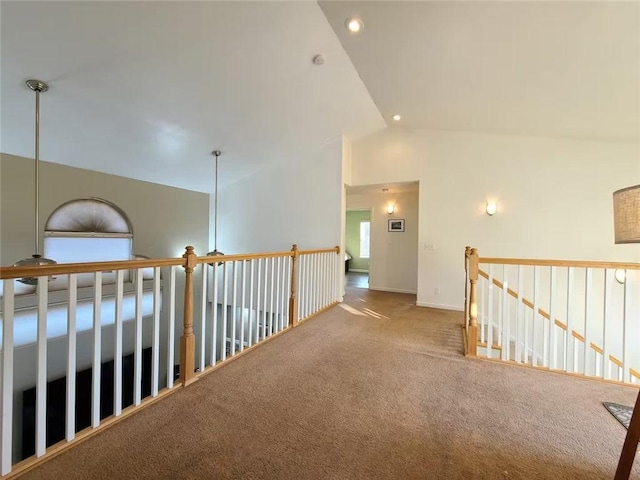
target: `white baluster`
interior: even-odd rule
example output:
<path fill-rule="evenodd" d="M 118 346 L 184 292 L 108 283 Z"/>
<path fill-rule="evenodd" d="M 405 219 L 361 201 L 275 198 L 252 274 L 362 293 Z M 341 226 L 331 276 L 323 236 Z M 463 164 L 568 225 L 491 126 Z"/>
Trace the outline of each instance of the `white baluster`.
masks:
<path fill-rule="evenodd" d="M 135 285 L 136 289 L 135 298 L 135 331 L 134 366 L 134 405 L 138 406 L 141 402 L 142 374 L 142 308 L 143 274 L 143 269 L 139 268 L 136 273 L 136 280 Z"/>
<path fill-rule="evenodd" d="M 265 257 L 264 262 L 264 282 L 263 297 L 262 334 L 263 341 L 266 337 L 267 331 L 266 327 L 267 319 L 268 293 L 268 287 L 269 259 Z"/>
<path fill-rule="evenodd" d="M 493 296 L 494 289 L 493 278 L 493 265 L 489 265 L 488 280 L 488 307 L 487 330 L 487 357 L 492 359 L 493 353 L 492 349 L 493 345 L 493 305 L 494 301 Z"/>
<path fill-rule="evenodd" d="M 154 398 L 158 395 L 159 387 L 159 373 L 160 327 L 161 299 L 160 285 L 161 283 L 161 271 L 160 267 L 154 267 L 153 286 L 153 320 L 152 343 L 152 363 L 151 394 Z"/>
<path fill-rule="evenodd" d="M 603 289 L 604 287 L 603 298 L 604 298 L 603 305 L 603 314 L 602 337 L 603 363 L 602 374 L 603 378 L 611 378 L 610 348 L 609 347 L 610 341 L 607 335 L 607 308 L 610 301 L 610 289 L 608 284 L 609 280 L 608 270 L 605 267 L 604 272 Z M 604 368 L 606 364 L 608 368 Z"/>
<path fill-rule="evenodd" d="M 555 292 L 557 280 L 557 270 L 555 266 L 551 266 L 550 275 L 550 288 L 549 329 L 549 336 L 548 341 L 550 352 L 549 350 L 548 366 L 553 369 L 557 369 L 558 360 L 557 351 L 557 329 L 555 324 L 556 312 Z"/>
<path fill-rule="evenodd" d="M 94 277 L 94 292 L 93 315 L 93 348 L 92 371 L 92 425 L 95 429 L 100 425 L 101 379 L 101 335 L 102 331 L 101 320 L 102 284 L 102 272 L 95 272 Z"/>
<path fill-rule="evenodd" d="M 212 275 L 213 279 L 213 288 L 212 311 L 212 326 L 211 349 L 211 354 L 210 365 L 213 366 L 217 363 L 217 345 L 218 323 L 218 291 L 219 287 L 218 272 L 218 262 L 213 262 L 213 271 Z"/>
<path fill-rule="evenodd" d="M 625 270 L 625 276 L 626 280 L 623 286 L 624 291 L 623 294 L 623 338 L 622 342 L 623 348 L 623 381 L 629 383 L 631 382 L 630 367 L 631 363 L 630 354 L 631 349 L 627 342 L 633 341 L 633 338 L 630 333 L 629 328 L 631 322 L 627 322 L 627 318 L 631 311 L 631 282 Z"/>
<path fill-rule="evenodd" d="M 574 273 L 572 267 L 567 267 L 567 319 L 567 330 L 564 339 L 564 367 L 567 372 L 573 372 L 577 371 L 577 366 L 574 360 L 576 357 L 574 351 L 576 346 L 574 341 L 570 340 L 575 337 L 573 337 L 572 333 L 574 329 L 574 323 L 572 318 L 573 314 L 572 296 L 574 285 Z"/>
<path fill-rule="evenodd" d="M 502 360 L 510 360 L 510 321 L 508 307 L 508 283 L 506 275 L 503 275 L 504 280 L 502 294 L 502 310 L 501 308 L 502 324 L 503 333 L 504 337 L 502 343 Z"/>
<path fill-rule="evenodd" d="M 237 317 L 237 290 L 238 262 L 234 260 L 233 264 L 232 287 L 232 320 L 230 336 L 231 347 L 230 348 L 230 354 L 231 356 L 235 355 L 236 351 L 236 339 Z"/>
<path fill-rule="evenodd" d="M 275 333 L 274 316 L 274 281 L 275 271 L 274 273 L 275 267 L 275 258 L 271 257 L 270 279 L 269 284 L 270 282 L 270 293 L 269 316 L 269 335 L 273 335 Z"/>
<path fill-rule="evenodd" d="M 277 260 L 276 274 L 275 297 L 276 297 L 275 302 L 276 305 L 274 314 L 275 318 L 275 328 L 277 332 L 282 328 L 281 325 L 280 309 L 281 289 L 280 290 L 282 270 L 281 265 L 281 257 L 278 257 Z M 275 257 L 273 261 L 276 261 Z"/>
<path fill-rule="evenodd" d="M 479 287 L 478 308 L 478 312 L 477 320 L 479 324 L 480 332 L 480 342 L 485 344 L 485 334 L 487 314 L 487 305 L 486 296 L 484 295 L 488 295 L 486 284 L 484 277 L 479 276 L 478 281 Z M 469 318 L 465 318 L 465 323 L 468 328 L 469 322 Z"/>
<path fill-rule="evenodd" d="M 37 292 L 38 302 L 37 325 L 37 344 L 38 350 L 37 359 L 36 402 L 37 406 L 36 433 L 36 456 L 39 457 L 45 454 L 46 448 L 46 417 L 47 407 L 46 403 L 47 391 L 47 329 L 48 285 L 48 276 L 40 276 L 38 280 Z"/>
<path fill-rule="evenodd" d="M 592 282 L 592 271 L 590 268 L 586 268 L 585 283 L 585 291 L 584 336 L 584 357 L 583 361 L 584 367 L 584 375 L 589 375 L 588 366 L 589 351 L 591 350 L 590 343 L 590 338 L 588 325 L 589 309 L 589 303 L 590 293 Z M 594 351 L 594 357 L 597 357 L 596 353 Z"/>
<path fill-rule="evenodd" d="M 66 440 L 71 442 L 75 437 L 76 370 L 76 356 L 77 338 L 76 319 L 77 295 L 77 274 L 69 274 L 68 279 L 67 327 L 67 369 L 66 414 Z"/>
<path fill-rule="evenodd" d="M 200 357 L 199 368 L 200 372 L 204 372 L 206 363 L 206 336 L 207 314 L 207 300 L 208 278 L 207 263 L 202 263 L 201 266 L 202 271 L 201 294 L 201 313 L 200 336 Z"/>
<path fill-rule="evenodd" d="M 177 266 L 170 266 L 169 285 L 169 294 L 168 317 L 168 331 L 167 380 L 167 387 L 172 388 L 174 384 L 174 378 L 175 332 L 175 318 L 176 296 L 176 274 Z"/>
<path fill-rule="evenodd" d="M 245 333 L 244 329 L 245 311 L 246 303 L 245 305 L 246 287 L 246 260 L 242 260 L 242 273 L 241 304 L 240 327 L 240 339 L 239 348 L 241 353 L 244 349 L 244 343 Z"/>
<path fill-rule="evenodd" d="M 539 309 L 539 300 L 540 278 L 540 271 L 538 266 L 534 266 L 534 302 L 532 322 L 532 366 L 538 366 L 538 360 L 536 354 L 537 341 L 536 330 L 536 320 L 538 315 Z M 544 320 L 543 316 L 541 320 Z"/>
<path fill-rule="evenodd" d="M 252 323 L 255 316 L 254 303 L 254 294 L 255 272 L 255 260 L 251 258 L 250 263 L 250 287 L 249 298 L 248 321 L 248 331 L 247 336 L 248 342 L 248 346 L 251 347 L 253 343 L 253 327 Z"/>
<path fill-rule="evenodd" d="M 2 354 L 2 374 L 0 378 L 1 391 L 0 404 L 1 408 L 0 415 L 0 447 L 1 451 L 0 464 L 0 475 L 6 475 L 12 471 L 13 398 L 14 345 L 14 279 L 4 279 L 3 284 L 3 292 L 2 303 L 3 321 Z"/>
<path fill-rule="evenodd" d="M 116 270 L 116 288 L 115 311 L 114 340 L 114 412 L 115 416 L 119 416 L 122 411 L 122 379 L 123 327 L 122 311 L 123 303 L 123 270 Z"/>
<path fill-rule="evenodd" d="M 222 317 L 221 354 L 221 361 L 224 361 L 226 358 L 227 324 L 228 320 L 227 305 L 228 287 L 228 267 L 227 269 L 228 262 L 223 262 L 223 292 L 222 313 L 223 319 Z"/>
<path fill-rule="evenodd" d="M 260 340 L 260 317 L 261 319 L 260 310 L 260 302 L 262 265 L 262 259 L 257 259 L 257 266 L 256 297 L 256 301 L 255 305 L 256 313 L 255 317 L 256 321 L 255 334 L 255 343 L 258 343 Z"/>
<path fill-rule="evenodd" d="M 517 273 L 518 275 L 518 293 L 516 301 L 516 331 L 515 336 L 516 340 L 515 345 L 515 361 L 518 362 L 524 361 L 526 364 L 526 358 L 523 360 L 521 333 L 524 331 L 526 335 L 526 323 L 524 313 L 524 306 L 522 300 L 524 287 L 523 282 L 524 275 L 522 266 L 518 265 Z"/>

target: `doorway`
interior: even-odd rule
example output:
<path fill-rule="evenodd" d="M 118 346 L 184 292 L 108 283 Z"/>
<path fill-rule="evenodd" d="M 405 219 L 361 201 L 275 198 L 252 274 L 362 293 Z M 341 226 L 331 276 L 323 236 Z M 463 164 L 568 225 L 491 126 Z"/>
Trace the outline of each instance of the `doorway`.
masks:
<path fill-rule="evenodd" d="M 362 210 L 347 210 L 346 215 L 346 227 L 345 231 L 346 235 L 345 241 L 346 255 L 345 263 L 346 283 L 346 287 L 365 288 L 369 288 L 370 247 L 371 245 L 371 209 L 364 209 Z"/>

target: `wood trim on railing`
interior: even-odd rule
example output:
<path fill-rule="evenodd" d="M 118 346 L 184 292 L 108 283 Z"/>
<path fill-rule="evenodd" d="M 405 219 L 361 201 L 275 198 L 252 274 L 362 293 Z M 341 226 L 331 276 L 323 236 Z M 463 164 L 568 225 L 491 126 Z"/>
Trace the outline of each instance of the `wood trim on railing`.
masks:
<path fill-rule="evenodd" d="M 0 280 L 6 279 L 30 277 L 66 275 L 76 273 L 92 273 L 111 270 L 123 270 L 154 267 L 176 266 L 184 264 L 184 258 L 166 258 L 164 259 L 150 259 L 118 261 L 83 263 L 74 263 L 28 267 L 18 267 L 12 266 L 0 267 Z"/>
<path fill-rule="evenodd" d="M 595 344 L 591 342 L 590 343 L 590 348 L 597 352 L 598 353 L 602 355 L 604 354 L 604 352 L 602 348 Z"/>
<path fill-rule="evenodd" d="M 575 267 L 576 268 L 596 268 L 619 269 L 627 269 L 640 270 L 640 263 L 614 262 L 590 261 L 557 260 L 537 259 L 502 258 L 501 258 L 480 258 L 478 263 L 483 264 L 516 265 L 537 266 Z"/>
<path fill-rule="evenodd" d="M 336 247 L 324 249 L 306 250 L 299 250 L 299 255 L 308 255 L 322 253 L 334 253 L 339 254 L 340 252 L 340 248 L 341 247 L 337 246 Z"/>
<path fill-rule="evenodd" d="M 585 338 L 577 332 L 576 331 L 572 331 L 572 336 L 578 340 L 583 343 L 585 343 Z"/>
<path fill-rule="evenodd" d="M 637 371 L 631 368 L 629 368 L 630 375 L 634 377 L 639 380 L 640 380 L 640 372 Z"/>
<path fill-rule="evenodd" d="M 293 252 L 289 251 L 284 251 L 282 252 L 271 252 L 247 254 L 236 254 L 220 256 L 199 256 L 197 262 L 199 263 L 228 262 L 266 258 L 291 257 Z M 340 247 L 333 247 L 333 248 L 309 250 L 298 250 L 298 256 L 315 254 L 320 253 L 340 253 Z"/>
<path fill-rule="evenodd" d="M 268 258 L 289 257 L 292 255 L 291 251 L 286 251 L 284 252 L 271 252 L 247 254 L 238 254 L 214 256 L 199 256 L 197 260 L 198 264 L 205 263 L 213 263 L 218 262 L 218 263 L 238 261 Z"/>
<path fill-rule="evenodd" d="M 610 354 L 609 356 L 609 360 L 613 363 L 620 368 L 623 368 L 623 364 L 622 361 L 621 361 L 614 356 Z"/>

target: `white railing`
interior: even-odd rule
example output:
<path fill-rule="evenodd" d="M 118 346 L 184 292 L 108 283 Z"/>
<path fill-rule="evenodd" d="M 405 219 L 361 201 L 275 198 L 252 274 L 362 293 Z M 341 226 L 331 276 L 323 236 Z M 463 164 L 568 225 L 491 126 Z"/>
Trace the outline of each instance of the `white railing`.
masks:
<path fill-rule="evenodd" d="M 628 383 L 640 382 L 640 353 L 634 341 L 640 334 L 640 265 L 631 263 L 591 262 L 487 258 L 477 257 L 476 315 L 478 328 L 477 355 Z M 469 280 L 475 273 L 469 269 Z"/>
<path fill-rule="evenodd" d="M 60 441 L 71 442 L 85 429 L 97 429 L 110 422 L 109 417 L 119 417 L 126 407 L 138 407 L 146 396 L 153 398 L 173 386 L 174 330 L 176 304 L 175 289 L 177 268 L 182 264 L 182 259 L 168 259 L 60 265 L 30 268 L 7 267 L 2 269 L 2 323 L 0 348 L 1 380 L 1 474 L 7 476 L 13 469 L 13 465 L 33 455 L 37 458 L 44 457 L 49 447 Z M 33 291 L 22 295 L 15 295 L 15 286 L 25 277 L 37 277 L 37 285 Z M 163 282 L 173 295 L 166 295 L 163 311 Z M 57 419 L 63 419 L 63 425 L 57 423 Z M 79 276 L 84 279 L 79 287 Z"/>
<path fill-rule="evenodd" d="M 3 477 L 19 473 L 64 447 L 111 424 L 115 419 L 138 410 L 142 406 L 191 382 L 198 376 L 336 303 L 338 298 L 339 248 L 302 251 L 295 247 L 289 252 L 198 258 L 190 246 L 183 258 L 57 265 L 42 267 L 5 267 L 0 273 L 2 284 L 0 354 L 0 473 Z M 37 277 L 37 286 L 17 295 L 15 286 L 25 277 Z M 64 425 L 55 424 L 55 417 L 63 419 Z"/>

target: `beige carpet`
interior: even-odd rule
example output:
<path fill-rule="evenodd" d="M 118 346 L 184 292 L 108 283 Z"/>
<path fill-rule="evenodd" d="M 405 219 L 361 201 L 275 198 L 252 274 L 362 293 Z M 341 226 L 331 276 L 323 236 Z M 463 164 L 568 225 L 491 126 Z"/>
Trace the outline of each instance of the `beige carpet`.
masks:
<path fill-rule="evenodd" d="M 345 303 L 287 333 L 179 392 L 140 412 L 25 475 L 30 479 L 434 479 L 611 479 L 626 431 L 602 406 L 602 400 L 632 405 L 635 389 L 461 357 L 460 314 L 414 307 L 415 296 L 350 290 Z M 632 478 L 640 478 L 638 461 Z"/>

